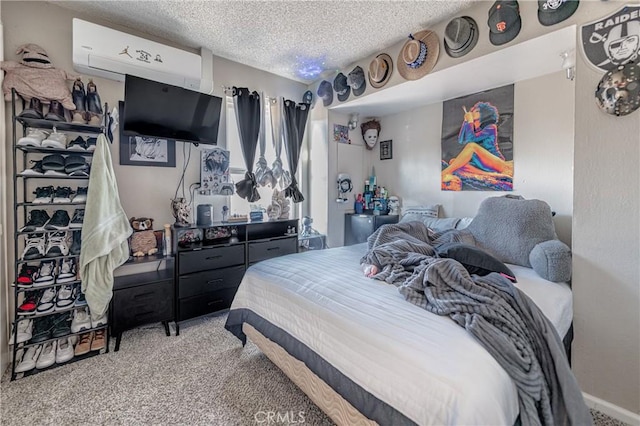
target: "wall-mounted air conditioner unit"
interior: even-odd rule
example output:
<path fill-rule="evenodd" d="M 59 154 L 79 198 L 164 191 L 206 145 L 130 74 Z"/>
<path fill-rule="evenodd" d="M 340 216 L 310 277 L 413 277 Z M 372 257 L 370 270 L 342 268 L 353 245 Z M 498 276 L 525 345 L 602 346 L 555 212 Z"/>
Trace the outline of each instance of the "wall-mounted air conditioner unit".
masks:
<path fill-rule="evenodd" d="M 213 93 L 212 57 L 211 52 L 206 49 L 201 49 L 201 55 L 192 53 L 78 19 L 73 18 L 73 59 L 74 69 L 80 73 L 102 77 L 118 81 L 124 81 L 126 73 L 132 75 L 209 94 Z"/>

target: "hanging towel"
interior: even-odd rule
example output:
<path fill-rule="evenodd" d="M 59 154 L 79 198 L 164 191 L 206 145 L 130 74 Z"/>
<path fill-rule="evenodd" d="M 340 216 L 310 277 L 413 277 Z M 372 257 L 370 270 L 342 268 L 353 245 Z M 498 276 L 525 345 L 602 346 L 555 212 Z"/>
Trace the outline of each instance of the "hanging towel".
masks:
<path fill-rule="evenodd" d="M 128 237 L 133 233 L 127 217 L 121 205 L 109 148 L 106 136 L 102 133 L 97 139 L 96 147 L 91 167 L 82 233 L 80 263 L 80 271 L 83 291 L 90 309 L 92 318 L 96 319 L 105 314 L 112 296 L 113 281 L 113 271 L 119 266 L 126 262 L 129 256 Z"/>

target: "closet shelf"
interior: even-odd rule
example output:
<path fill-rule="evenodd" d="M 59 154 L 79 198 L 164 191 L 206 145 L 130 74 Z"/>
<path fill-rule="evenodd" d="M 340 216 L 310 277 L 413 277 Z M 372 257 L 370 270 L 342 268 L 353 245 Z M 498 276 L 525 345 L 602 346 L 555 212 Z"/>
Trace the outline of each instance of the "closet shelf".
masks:
<path fill-rule="evenodd" d="M 63 283 L 58 283 L 50 284 L 42 286 L 22 287 L 18 287 L 15 282 L 11 284 L 13 288 L 14 286 L 16 290 L 18 292 L 27 292 L 45 289 L 53 287 L 60 287 L 66 285 L 76 285 L 82 282 L 80 281 L 82 280 L 76 280 L 72 281 Z"/>
<path fill-rule="evenodd" d="M 15 262 L 17 265 L 25 263 L 30 263 L 39 262 L 43 260 L 57 260 L 69 258 L 79 258 L 80 255 L 72 255 L 70 254 L 65 256 L 45 257 L 45 256 L 32 259 L 24 259 L 20 258 Z"/>
<path fill-rule="evenodd" d="M 25 153 L 32 153 L 55 154 L 68 155 L 93 156 L 94 151 L 87 151 L 71 150 L 50 148 L 46 148 L 29 146 L 25 146 L 17 145 L 15 148 Z"/>
<path fill-rule="evenodd" d="M 17 116 L 16 121 L 26 127 L 44 129 L 52 129 L 55 127 L 57 131 L 63 131 L 79 133 L 87 133 L 98 134 L 103 132 L 104 128 L 103 126 L 95 126 L 65 122 L 40 119 L 25 118 Z"/>
<path fill-rule="evenodd" d="M 40 373 L 40 372 L 50 370 L 58 367 L 63 366 L 95 356 L 105 353 L 107 348 L 104 348 L 99 351 L 91 351 L 84 355 L 76 356 L 70 360 L 62 364 L 53 364 L 52 366 L 42 369 L 34 369 L 21 373 L 16 373 L 15 379 L 18 379 Z"/>
<path fill-rule="evenodd" d="M 26 175 L 16 174 L 16 178 L 31 179 L 38 179 L 61 180 L 89 180 L 89 176 L 63 176 L 41 175 Z"/>
<path fill-rule="evenodd" d="M 23 342 L 18 344 L 18 348 L 26 348 L 31 346 L 35 346 L 45 344 L 63 338 L 67 338 L 73 336 L 77 336 L 99 330 L 106 329 L 109 325 L 104 325 L 99 327 L 93 328 L 76 333 L 73 333 L 58 337 L 45 340 L 40 342 L 34 343 Z M 11 343 L 10 341 L 10 345 L 14 345 Z"/>
<path fill-rule="evenodd" d="M 47 203 L 43 203 L 23 202 L 19 202 L 15 204 L 18 207 L 22 206 L 29 207 L 44 207 L 67 206 L 84 206 L 87 204 L 85 203 L 75 203 L 71 202 L 63 203 L 52 203 L 54 202 Z"/>

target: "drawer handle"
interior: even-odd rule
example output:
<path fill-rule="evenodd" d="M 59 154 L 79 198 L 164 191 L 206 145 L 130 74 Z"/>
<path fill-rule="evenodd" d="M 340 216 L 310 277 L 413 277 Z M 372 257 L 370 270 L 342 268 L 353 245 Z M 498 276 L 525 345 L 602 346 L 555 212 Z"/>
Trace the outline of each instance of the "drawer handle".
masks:
<path fill-rule="evenodd" d="M 223 279 L 219 278 L 217 279 L 211 280 L 207 282 L 207 284 L 211 284 L 218 283 L 223 281 Z"/>
<path fill-rule="evenodd" d="M 224 256 L 220 255 L 213 255 L 215 256 L 206 257 L 206 260 L 211 260 L 218 259 Z"/>
<path fill-rule="evenodd" d="M 135 295 L 134 296 L 133 298 L 136 299 L 146 297 L 155 293 L 153 292 L 145 292 L 147 293 L 143 293 Z"/>
<path fill-rule="evenodd" d="M 267 251 L 278 250 L 281 248 L 278 246 L 276 247 L 267 248 Z"/>
<path fill-rule="evenodd" d="M 223 299 L 217 299 L 219 300 L 215 300 L 208 303 L 206 304 L 209 306 L 220 303 L 221 302 L 223 302 Z"/>

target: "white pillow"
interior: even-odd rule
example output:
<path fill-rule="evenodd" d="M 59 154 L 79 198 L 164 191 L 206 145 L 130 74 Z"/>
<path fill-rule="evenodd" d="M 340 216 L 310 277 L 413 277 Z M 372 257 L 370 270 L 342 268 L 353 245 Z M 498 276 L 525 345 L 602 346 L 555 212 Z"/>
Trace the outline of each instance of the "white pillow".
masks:
<path fill-rule="evenodd" d="M 403 208 L 403 220 L 405 215 L 409 214 L 414 215 L 418 215 L 422 217 L 435 217 L 435 218 L 439 217 L 440 204 L 433 204 L 435 205 L 421 206 L 411 206 Z"/>

